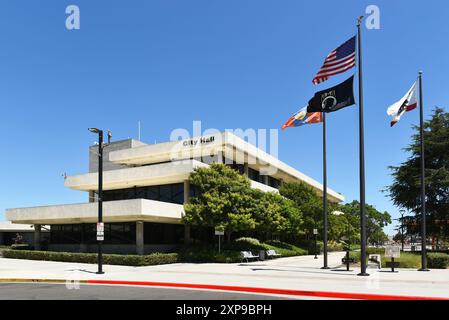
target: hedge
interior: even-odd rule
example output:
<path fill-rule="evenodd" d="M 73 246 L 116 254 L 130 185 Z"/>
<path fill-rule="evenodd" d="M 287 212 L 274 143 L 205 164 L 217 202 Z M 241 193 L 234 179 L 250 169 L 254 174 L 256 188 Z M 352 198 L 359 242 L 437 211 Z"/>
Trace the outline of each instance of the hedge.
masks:
<path fill-rule="evenodd" d="M 257 239 L 248 237 L 240 237 L 242 238 L 235 239 L 230 245 L 226 245 L 227 249 L 239 251 L 254 250 L 268 250 L 268 247 Z"/>
<path fill-rule="evenodd" d="M 272 249 L 273 250 L 280 254 L 284 257 L 292 256 L 296 256 L 307 255 L 308 251 L 304 249 L 291 244 L 275 240 L 272 240 L 265 243 L 268 247 L 268 250 Z"/>
<path fill-rule="evenodd" d="M 24 259 L 33 260 L 54 261 L 80 263 L 97 263 L 97 254 L 93 253 L 77 253 L 61 252 L 39 251 L 17 250 L 5 249 L 3 252 L 3 258 Z M 169 264 L 178 262 L 178 255 L 175 253 L 154 253 L 149 255 L 128 255 L 106 254 L 103 255 L 103 263 L 111 265 L 142 266 Z"/>
<path fill-rule="evenodd" d="M 307 251 L 298 247 L 284 242 L 272 240 L 262 243 L 257 239 L 246 237 L 235 239 L 231 244 L 224 244 L 220 253 L 218 253 L 217 247 L 213 245 L 209 245 L 205 244 L 201 245 L 192 245 L 181 248 L 178 252 L 180 261 L 186 262 L 203 263 L 236 263 L 241 261 L 240 251 L 252 251 L 256 254 L 260 250 L 273 250 L 285 257 L 304 255 L 306 255 Z"/>
<path fill-rule="evenodd" d="M 269 240 L 263 243 L 261 243 L 258 239 L 246 237 L 242 237 L 237 239 L 233 241 L 231 245 L 227 247 L 227 249 L 239 251 L 254 250 L 254 251 L 261 250 L 274 250 L 278 253 L 285 257 L 292 256 L 304 255 L 308 254 L 308 251 L 304 249 L 288 243 L 276 240 Z"/>
<path fill-rule="evenodd" d="M 449 267 L 449 255 L 444 253 L 428 253 L 427 255 L 427 259 L 428 267 L 430 268 L 441 269 L 445 269 Z"/>
<path fill-rule="evenodd" d="M 33 250 L 33 247 L 27 244 L 12 244 L 10 248 L 16 250 Z"/>

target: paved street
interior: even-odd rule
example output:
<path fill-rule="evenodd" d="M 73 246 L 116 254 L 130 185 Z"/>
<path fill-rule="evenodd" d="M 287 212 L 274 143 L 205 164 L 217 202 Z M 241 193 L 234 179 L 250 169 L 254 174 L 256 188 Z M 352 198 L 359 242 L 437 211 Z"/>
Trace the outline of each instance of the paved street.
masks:
<path fill-rule="evenodd" d="M 358 269 L 346 273 L 343 268 L 327 270 L 321 270 L 322 258 L 315 260 L 312 255 L 272 260 L 247 263 L 225 264 L 178 264 L 144 267 L 104 266 L 105 275 L 95 275 L 96 265 L 84 264 L 7 259 L 0 259 L 0 279 L 28 279 L 113 280 L 164 282 L 173 283 L 200 284 L 298 290 L 375 294 L 436 297 L 449 297 L 449 270 L 433 270 L 429 272 L 419 272 L 413 269 L 398 269 L 398 273 L 392 273 L 385 270 L 369 269 L 370 277 L 357 277 Z M 335 268 L 339 267 L 343 253 L 330 253 L 329 258 L 329 265 Z"/>
<path fill-rule="evenodd" d="M 31 283 L 0 283 L 0 300 L 19 300 L 23 299 L 52 300 L 131 300 L 250 300 L 281 299 L 280 297 L 264 295 L 246 294 L 242 293 L 199 290 L 173 289 L 149 287 L 115 286 L 101 285 L 85 285 L 81 284 L 77 289 L 74 288 L 68 289 L 65 284 Z"/>

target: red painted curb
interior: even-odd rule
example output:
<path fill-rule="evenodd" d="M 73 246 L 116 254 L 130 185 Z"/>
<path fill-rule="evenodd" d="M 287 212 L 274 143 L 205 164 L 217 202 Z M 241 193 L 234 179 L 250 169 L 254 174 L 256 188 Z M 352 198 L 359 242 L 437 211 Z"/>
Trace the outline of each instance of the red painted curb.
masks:
<path fill-rule="evenodd" d="M 311 297 L 345 299 L 368 300 L 449 300 L 449 298 L 433 297 L 405 296 L 376 294 L 354 293 L 319 291 L 293 290 L 287 289 L 282 289 L 262 288 L 252 287 L 230 286 L 221 285 L 199 284 L 178 283 L 160 282 L 132 281 L 107 280 L 87 280 L 86 283 L 91 284 L 129 285 L 138 286 L 148 286 L 169 287 L 217 290 L 243 292 L 260 293 L 286 295 Z"/>

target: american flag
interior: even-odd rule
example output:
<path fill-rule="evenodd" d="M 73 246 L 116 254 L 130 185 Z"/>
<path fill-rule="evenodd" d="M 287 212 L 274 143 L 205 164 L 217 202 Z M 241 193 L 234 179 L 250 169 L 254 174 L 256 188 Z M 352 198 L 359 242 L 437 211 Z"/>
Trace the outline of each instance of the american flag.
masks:
<path fill-rule="evenodd" d="M 315 77 L 312 82 L 316 85 L 329 79 L 329 77 L 342 73 L 354 67 L 356 63 L 355 54 L 355 35 L 343 44 L 331 52 L 326 58 L 322 66 Z"/>

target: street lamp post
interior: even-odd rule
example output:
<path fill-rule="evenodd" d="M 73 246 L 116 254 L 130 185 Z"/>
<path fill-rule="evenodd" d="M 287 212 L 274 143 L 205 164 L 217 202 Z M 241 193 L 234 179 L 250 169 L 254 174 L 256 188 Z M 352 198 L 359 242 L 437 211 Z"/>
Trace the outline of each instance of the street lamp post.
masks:
<path fill-rule="evenodd" d="M 95 128 L 89 128 L 88 130 L 93 133 L 98 134 L 99 139 L 98 143 L 99 147 L 98 158 L 98 217 L 97 232 L 98 254 L 98 269 L 97 274 L 104 274 L 103 269 L 102 245 L 104 238 L 103 215 L 103 209 L 102 205 L 103 199 L 103 130 Z M 110 132 L 108 132 L 108 137 L 110 137 Z"/>

